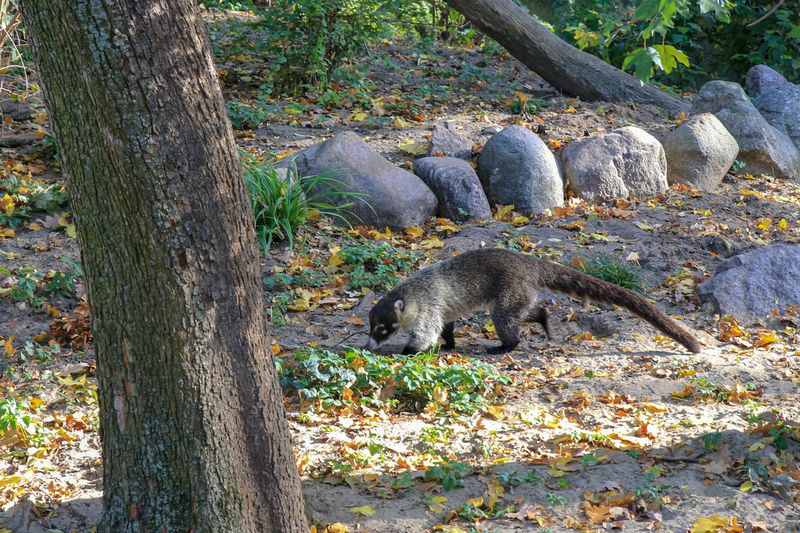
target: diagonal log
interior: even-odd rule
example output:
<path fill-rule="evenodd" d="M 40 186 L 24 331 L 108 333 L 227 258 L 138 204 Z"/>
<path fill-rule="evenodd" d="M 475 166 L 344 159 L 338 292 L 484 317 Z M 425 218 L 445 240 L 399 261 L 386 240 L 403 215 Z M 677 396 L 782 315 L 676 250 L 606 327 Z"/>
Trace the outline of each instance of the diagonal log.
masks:
<path fill-rule="evenodd" d="M 592 55 L 581 51 L 559 38 L 512 0 L 446 0 L 449 5 L 458 11 L 485 33 L 502 45 L 515 57 L 540 76 L 556 89 L 571 96 L 577 96 L 588 101 L 634 102 L 641 104 L 651 104 L 670 112 L 689 111 L 690 104 L 651 85 L 642 83 L 636 78 L 614 67 Z"/>

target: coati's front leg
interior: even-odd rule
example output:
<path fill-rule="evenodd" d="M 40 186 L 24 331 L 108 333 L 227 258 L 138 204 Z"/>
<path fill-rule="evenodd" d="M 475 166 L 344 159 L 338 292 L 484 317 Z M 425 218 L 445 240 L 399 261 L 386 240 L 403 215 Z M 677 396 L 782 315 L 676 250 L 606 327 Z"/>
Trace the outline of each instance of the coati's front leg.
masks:
<path fill-rule="evenodd" d="M 410 334 L 408 341 L 402 352 L 403 356 L 427 350 L 436 344 L 443 329 L 442 318 L 435 316 L 420 315 L 413 327 L 409 332 Z"/>

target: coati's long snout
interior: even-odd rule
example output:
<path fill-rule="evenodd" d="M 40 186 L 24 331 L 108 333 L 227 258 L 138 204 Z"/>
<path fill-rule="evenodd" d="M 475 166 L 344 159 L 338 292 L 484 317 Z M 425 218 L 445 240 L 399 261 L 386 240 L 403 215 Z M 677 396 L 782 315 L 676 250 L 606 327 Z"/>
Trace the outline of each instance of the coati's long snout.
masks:
<path fill-rule="evenodd" d="M 411 336 L 402 353 L 413 353 L 429 349 L 442 337 L 446 349 L 454 348 L 454 321 L 467 312 L 488 307 L 502 345 L 492 352 L 507 352 L 518 345 L 521 326 L 525 322 L 535 321 L 541 324 L 549 337 L 551 333 L 546 311 L 538 305 L 538 288 L 545 288 L 582 298 L 622 307 L 643 319 L 693 352 L 698 354 L 703 347 L 691 333 L 642 296 L 622 287 L 606 282 L 564 266 L 507 249 L 492 248 L 470 251 L 419 270 L 380 299 L 370 312 L 370 336 L 365 348 L 375 349 L 402 328 Z"/>

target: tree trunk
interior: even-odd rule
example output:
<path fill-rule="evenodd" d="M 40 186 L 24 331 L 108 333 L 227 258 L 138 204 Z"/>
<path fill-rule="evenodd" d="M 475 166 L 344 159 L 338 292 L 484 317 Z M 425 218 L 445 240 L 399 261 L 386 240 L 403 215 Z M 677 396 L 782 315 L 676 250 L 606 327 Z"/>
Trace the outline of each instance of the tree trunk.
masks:
<path fill-rule="evenodd" d="M 232 132 L 213 65 L 208 39 L 194 0 L 26 0 L 21 4 L 68 183 L 88 287 L 97 363 L 104 470 L 104 513 L 100 531 L 307 532 L 299 479 L 264 318 L 262 286 L 252 218 Z"/>
<path fill-rule="evenodd" d="M 484 32 L 506 48 L 509 52 L 559 91 L 591 101 L 633 102 L 654 105 L 673 112 L 688 111 L 690 104 L 648 84 L 642 85 L 638 79 L 621 71 L 598 58 L 575 48 L 559 38 L 512 0 L 447 0 L 448 4 L 459 12 Z"/>

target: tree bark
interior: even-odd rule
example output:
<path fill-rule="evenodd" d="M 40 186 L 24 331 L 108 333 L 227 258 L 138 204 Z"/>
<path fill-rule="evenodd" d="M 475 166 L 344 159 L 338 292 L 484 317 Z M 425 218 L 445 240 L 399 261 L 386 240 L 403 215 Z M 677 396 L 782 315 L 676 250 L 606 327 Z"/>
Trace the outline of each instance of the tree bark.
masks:
<path fill-rule="evenodd" d="M 459 12 L 484 32 L 506 48 L 511 54 L 535 72 L 556 89 L 572 96 L 577 96 L 589 101 L 633 102 L 654 105 L 673 112 L 688 111 L 690 107 L 689 103 L 647 84 L 642 85 L 638 79 L 608 64 L 596 57 L 581 51 L 562 40 L 531 16 L 527 11 L 512 0 L 447 0 L 448 4 Z"/>
<path fill-rule="evenodd" d="M 27 0 L 22 3 L 25 24 L 38 66 L 68 185 L 88 287 L 99 384 L 100 421 L 104 466 L 104 513 L 100 531 L 307 532 L 299 479 L 264 318 L 262 286 L 252 218 L 232 132 L 216 77 L 205 27 L 192 0 Z"/>

